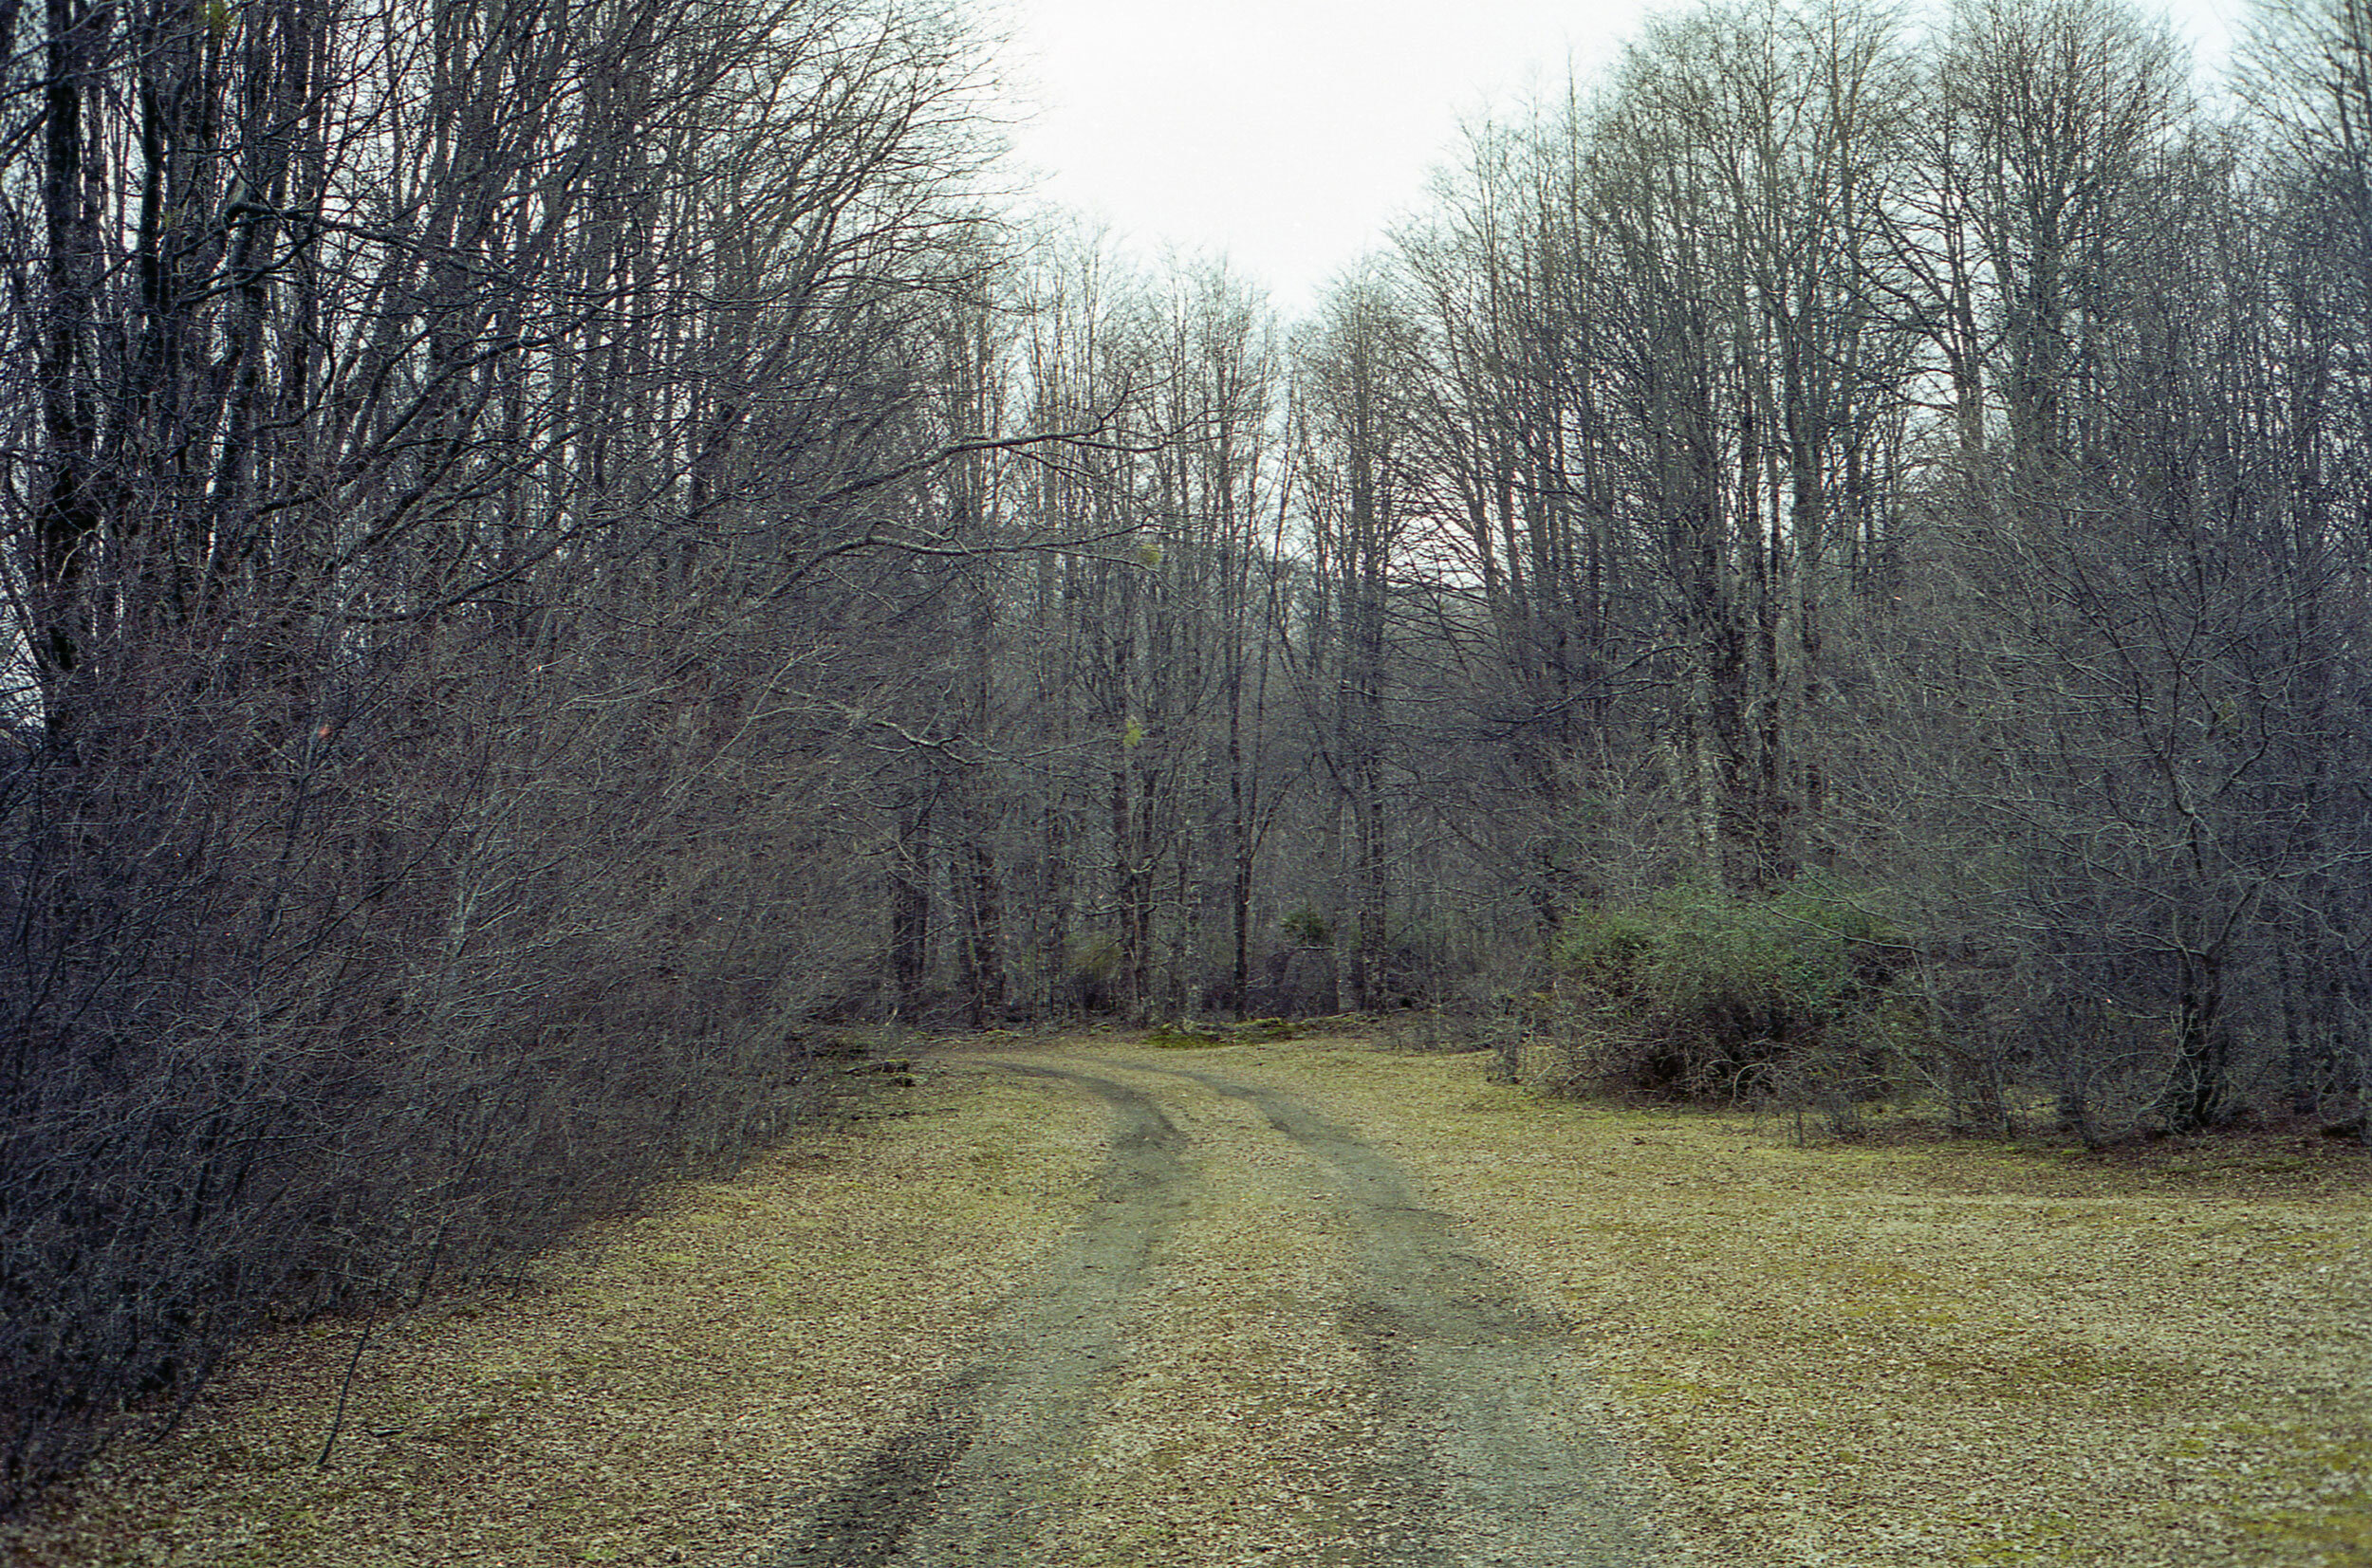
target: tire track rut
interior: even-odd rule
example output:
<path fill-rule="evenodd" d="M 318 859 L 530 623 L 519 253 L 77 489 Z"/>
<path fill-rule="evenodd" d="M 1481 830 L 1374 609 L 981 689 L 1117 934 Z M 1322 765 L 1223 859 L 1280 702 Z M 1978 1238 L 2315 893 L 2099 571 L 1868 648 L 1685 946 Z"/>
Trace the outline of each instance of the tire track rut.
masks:
<path fill-rule="evenodd" d="M 786 1568 L 1036 1564 L 1035 1544 L 1067 1509 L 1097 1430 L 1111 1418 L 1115 1386 L 1167 1238 L 1204 1179 L 1188 1157 L 1190 1140 L 1160 1098 L 1102 1073 L 1127 1072 L 1172 1079 L 1249 1106 L 1303 1155 L 1348 1221 L 1357 1282 L 1345 1301 L 1314 1306 L 1370 1367 L 1381 1423 L 1375 1438 L 1331 1456 L 1337 1492 L 1382 1505 L 1364 1518 L 1357 1539 L 1309 1542 L 1313 1560 L 1357 1568 L 1463 1568 L 1487 1564 L 1623 1568 L 1652 1559 L 1623 1498 L 1618 1455 L 1574 1417 L 1576 1389 L 1559 1389 L 1553 1368 L 1567 1337 L 1562 1324 L 1528 1305 L 1517 1284 L 1474 1254 L 1456 1221 L 1423 1205 L 1415 1177 L 1344 1127 L 1284 1092 L 1191 1070 L 1073 1058 L 1095 1073 L 999 1060 L 983 1065 L 1076 1087 L 1103 1100 L 1112 1120 L 1112 1148 L 1091 1208 L 991 1330 L 988 1350 L 947 1382 L 818 1509 L 807 1531 L 776 1560 Z"/>
<path fill-rule="evenodd" d="M 1187 1140 L 1152 1096 L 1112 1079 L 1031 1064 L 996 1062 L 1002 1070 L 1075 1085 L 1106 1101 L 1113 1119 L 1112 1150 L 1090 1209 L 991 1335 L 991 1349 L 938 1390 L 917 1419 L 883 1443 L 851 1479 L 823 1503 L 806 1534 L 777 1559 L 786 1568 L 877 1568 L 894 1562 L 1021 1564 L 1093 1431 L 1110 1374 L 1122 1360 L 1124 1330 L 1150 1278 L 1152 1254 L 1183 1205 L 1192 1179 L 1181 1159 Z"/>
<path fill-rule="evenodd" d="M 1340 1310 L 1341 1328 L 1377 1368 L 1390 1428 L 1378 1460 L 1405 1507 L 1388 1528 L 1377 1565 L 1518 1564 L 1619 1565 L 1646 1562 L 1648 1549 L 1621 1497 L 1619 1457 L 1608 1441 L 1585 1432 L 1560 1435 L 1554 1415 L 1563 1400 L 1547 1370 L 1566 1336 L 1563 1325 L 1526 1303 L 1519 1286 L 1473 1252 L 1454 1218 L 1418 1204 L 1410 1173 L 1343 1127 L 1282 1092 L 1174 1069 L 1166 1071 L 1259 1109 L 1271 1129 L 1293 1140 L 1330 1171 L 1353 1220 L 1363 1290 Z"/>

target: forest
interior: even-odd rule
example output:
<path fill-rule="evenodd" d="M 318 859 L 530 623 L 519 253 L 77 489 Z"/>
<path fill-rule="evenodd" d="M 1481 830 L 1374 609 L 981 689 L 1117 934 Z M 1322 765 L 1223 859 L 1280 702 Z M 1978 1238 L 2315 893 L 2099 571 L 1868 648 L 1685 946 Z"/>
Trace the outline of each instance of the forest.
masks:
<path fill-rule="evenodd" d="M 310 1312 L 402 1302 L 519 1256 L 672 1172 L 730 1164 L 785 1133 L 837 1030 L 1020 1028 L 1090 1016 L 1177 1028 L 1351 1011 L 1416 1039 L 1477 1042 L 1550 1088 L 1789 1106 L 1849 1134 L 1865 1104 L 1918 1096 L 1955 1132 L 2120 1140 L 2289 1117 L 2361 1132 L 2372 1079 L 2372 21 L 2367 0 L 2274 0 L 2212 91 L 2161 19 L 2115 0 L 1956 0 L 1914 18 L 1853 0 L 1708 0 L 1651 20 L 1607 72 L 1447 147 L 1434 196 L 1297 323 L 1212 260 L 1154 266 L 1011 195 L 991 108 L 991 52 L 939 0 L 0 0 L 0 491 L 9 650 L 0 765 L 0 1504 L 25 1497 L 134 1422 L 170 1421 L 246 1334 Z"/>

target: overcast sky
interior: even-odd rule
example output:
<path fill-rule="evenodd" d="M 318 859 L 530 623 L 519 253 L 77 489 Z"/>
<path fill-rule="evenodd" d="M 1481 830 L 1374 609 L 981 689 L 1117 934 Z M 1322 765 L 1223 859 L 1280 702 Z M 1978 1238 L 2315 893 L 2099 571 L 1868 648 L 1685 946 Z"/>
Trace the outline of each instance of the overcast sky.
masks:
<path fill-rule="evenodd" d="M 1036 113 L 1012 128 L 1017 150 L 1045 197 L 1101 220 L 1147 257 L 1168 247 L 1228 259 L 1240 275 L 1264 286 L 1287 316 L 1302 313 L 1327 280 L 1379 242 L 1395 216 L 1420 203 L 1428 171 L 1445 160 L 1462 120 L 1565 82 L 1569 60 L 1586 81 L 1636 29 L 1645 0 L 1550 4 L 1536 0 L 1460 0 L 1456 5 L 1408 0 L 1003 0 L 1007 80 Z M 2203 55 L 2219 57 L 2244 0 L 2184 0 L 2173 12 Z"/>

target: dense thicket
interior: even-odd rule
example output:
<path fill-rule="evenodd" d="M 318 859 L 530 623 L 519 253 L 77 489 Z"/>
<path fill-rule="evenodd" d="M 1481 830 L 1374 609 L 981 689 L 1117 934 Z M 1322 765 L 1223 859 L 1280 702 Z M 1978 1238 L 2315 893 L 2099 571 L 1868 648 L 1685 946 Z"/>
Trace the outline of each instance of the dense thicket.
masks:
<path fill-rule="evenodd" d="M 905 1 L 52 0 L 0 9 L 6 568 L 16 679 L 0 772 L 0 1502 L 59 1470 L 137 1409 L 170 1411 L 238 1336 L 274 1315 L 398 1300 L 516 1253 L 656 1174 L 754 1147 L 797 1112 L 810 1025 L 1424 1009 L 1500 1031 L 1510 1065 L 1562 1081 L 1793 1102 L 1846 1125 L 1869 1095 L 1925 1088 L 1973 1129 L 2046 1117 L 2087 1137 L 2210 1127 L 2247 1111 L 2359 1113 L 2372 1082 L 2366 606 L 2372 602 L 2372 17 L 2358 0 L 2305 0 L 2261 18 L 2230 112 L 2205 112 L 2163 28 L 2110 0 L 1962 0 L 1918 28 L 1844 4 L 1722 3 L 1654 22 L 1604 80 L 1471 138 L 1434 203 L 1289 335 L 1221 267 L 1138 274 L 1104 247 L 989 217 L 973 60 L 951 16 Z"/>
<path fill-rule="evenodd" d="M 16 674 L 0 777 L 0 1501 L 72 1461 L 140 1393 L 187 1397 L 222 1349 L 264 1316 L 401 1296 L 537 1242 L 651 1175 L 771 1138 L 793 1109 L 800 1063 L 785 1031 L 843 977 L 839 906 L 879 899 L 846 851 L 849 737 L 886 675 L 842 655 L 896 639 L 939 589 L 867 540 L 945 543 L 959 528 L 913 482 L 954 434 L 927 396 L 943 375 L 939 325 L 983 267 L 972 60 L 949 19 L 922 7 L 745 0 L 477 5 L 442 0 L 265 0 L 244 5 L 64 0 L 5 11 L 5 492 Z"/>

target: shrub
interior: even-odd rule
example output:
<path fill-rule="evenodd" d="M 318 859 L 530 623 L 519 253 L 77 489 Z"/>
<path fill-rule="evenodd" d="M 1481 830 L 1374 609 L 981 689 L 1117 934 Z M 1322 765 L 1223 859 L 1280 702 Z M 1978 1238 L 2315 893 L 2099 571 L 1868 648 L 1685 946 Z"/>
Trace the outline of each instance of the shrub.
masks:
<path fill-rule="evenodd" d="M 1894 960 L 1900 948 L 1890 930 L 1825 879 L 1804 878 L 1770 896 L 1752 897 L 1698 887 L 1677 889 L 1640 908 L 1586 910 L 1567 920 L 1556 954 L 1567 1085 L 1697 1101 L 1776 1101 L 1821 1108 L 1840 1130 L 1849 1130 L 1854 1106 L 1884 1092 L 1893 1040 L 1916 1009 L 1895 986 Z"/>
<path fill-rule="evenodd" d="M 1294 947 L 1319 949 L 1331 947 L 1333 931 L 1325 918 L 1308 906 L 1304 905 L 1284 917 L 1280 928 L 1288 942 Z"/>

